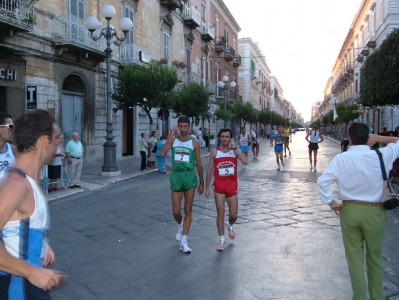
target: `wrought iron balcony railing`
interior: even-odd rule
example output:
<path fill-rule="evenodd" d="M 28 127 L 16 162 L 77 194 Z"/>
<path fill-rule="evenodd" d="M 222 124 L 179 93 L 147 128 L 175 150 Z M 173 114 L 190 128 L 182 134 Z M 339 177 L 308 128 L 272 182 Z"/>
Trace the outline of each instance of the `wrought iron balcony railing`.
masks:
<path fill-rule="evenodd" d="M 184 6 L 183 11 L 183 18 L 186 24 L 192 29 L 200 26 L 201 24 L 201 16 L 200 14 L 193 5 L 189 6 Z"/>
<path fill-rule="evenodd" d="M 85 25 L 83 20 L 73 15 L 66 15 L 62 16 L 57 16 L 53 18 L 53 39 L 57 45 L 74 45 L 89 50 L 94 50 L 98 52 L 103 52 L 106 48 L 106 42 L 105 38 L 102 38 L 96 41 L 95 41 L 90 37 L 90 33 L 87 29 Z M 101 27 L 92 34 L 95 36 L 101 31 Z"/>
<path fill-rule="evenodd" d="M 32 28 L 34 23 L 36 19 L 34 9 L 34 5 L 32 1 L 18 0 L 0 0 L 0 23 L 6 23 L 8 26 L 0 25 L 0 28 L 17 26 L 28 30 Z"/>
<path fill-rule="evenodd" d="M 152 52 L 134 43 L 130 43 L 132 44 L 122 44 L 120 50 L 120 62 L 125 65 L 128 64 L 136 64 L 143 65 L 143 66 L 151 62 L 152 58 Z"/>
<path fill-rule="evenodd" d="M 202 26 L 201 35 L 203 39 L 208 40 L 206 41 L 213 40 L 215 37 L 215 29 L 213 25 L 209 23 L 203 23 Z"/>

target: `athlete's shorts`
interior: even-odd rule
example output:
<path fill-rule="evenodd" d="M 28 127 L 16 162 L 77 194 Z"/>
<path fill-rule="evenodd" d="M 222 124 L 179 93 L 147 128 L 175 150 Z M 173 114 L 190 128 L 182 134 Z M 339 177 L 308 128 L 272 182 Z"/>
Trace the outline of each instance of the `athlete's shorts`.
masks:
<path fill-rule="evenodd" d="M 214 191 L 220 194 L 225 194 L 226 197 L 230 197 L 235 196 L 238 192 L 238 184 L 236 180 L 228 179 L 215 179 L 213 185 Z"/>
<path fill-rule="evenodd" d="M 244 153 L 250 152 L 249 151 L 249 146 L 240 146 L 240 151 Z"/>
<path fill-rule="evenodd" d="M 197 175 L 196 174 L 195 170 L 183 171 L 175 171 L 173 170 L 170 176 L 170 180 L 171 190 L 177 192 L 182 192 L 190 190 L 197 187 L 198 183 Z"/>
<path fill-rule="evenodd" d="M 283 146 L 275 146 L 274 149 L 275 152 L 279 153 L 283 152 Z"/>
<path fill-rule="evenodd" d="M 311 150 L 318 150 L 319 148 L 318 143 L 309 143 L 308 148 Z"/>
<path fill-rule="evenodd" d="M 289 139 L 289 135 L 288 137 L 284 137 L 284 141 L 285 143 L 289 143 L 290 137 Z"/>

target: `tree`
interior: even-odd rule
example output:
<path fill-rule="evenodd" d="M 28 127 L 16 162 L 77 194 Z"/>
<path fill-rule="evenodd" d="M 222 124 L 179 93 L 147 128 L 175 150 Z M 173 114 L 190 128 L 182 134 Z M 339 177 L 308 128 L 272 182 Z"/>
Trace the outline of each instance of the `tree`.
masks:
<path fill-rule="evenodd" d="M 338 117 L 335 122 L 341 123 L 345 123 L 345 132 L 347 132 L 348 123 L 359 117 L 359 113 L 353 113 L 353 110 L 357 110 L 359 107 L 359 105 L 355 104 L 348 106 L 347 107 L 346 105 L 342 103 L 336 106 Z"/>
<path fill-rule="evenodd" d="M 119 72 L 117 79 L 113 83 L 113 91 L 112 98 L 117 107 L 121 109 L 136 106 L 143 108 L 149 118 L 151 124 L 153 124 L 153 120 L 150 112 L 154 108 L 170 108 L 172 99 L 171 94 L 178 81 L 176 71 L 157 62 L 151 62 L 147 68 L 133 64 L 125 66 L 124 69 Z"/>
<path fill-rule="evenodd" d="M 238 101 L 233 104 L 235 119 L 244 126 L 252 119 L 254 118 L 254 113 L 255 115 L 256 111 L 250 102 L 246 102 L 244 103 L 240 101 Z"/>
<path fill-rule="evenodd" d="M 395 105 L 399 104 L 399 84 L 397 79 L 399 76 L 399 47 L 396 46 L 399 44 L 399 29 L 394 29 L 383 42 L 380 47 L 367 58 L 361 69 L 360 82 L 360 98 L 363 105 L 367 106 L 388 105 L 392 104 Z"/>
<path fill-rule="evenodd" d="M 198 124 L 200 118 L 209 119 L 210 117 L 208 110 L 209 97 L 209 93 L 203 85 L 202 83 L 192 82 L 181 85 L 174 93 L 172 97 L 173 99 L 171 107 L 177 116 L 184 115 L 192 118 L 193 123 Z"/>
<path fill-rule="evenodd" d="M 268 110 L 264 110 L 264 111 L 259 112 L 258 116 L 258 120 L 262 125 L 266 126 L 272 123 L 272 112 Z"/>
<path fill-rule="evenodd" d="M 226 101 L 226 109 L 224 109 L 224 100 L 219 100 L 218 105 L 219 107 L 214 113 L 217 119 L 220 119 L 224 121 L 224 127 L 225 129 L 227 125 L 227 121 L 234 119 L 235 115 L 234 114 L 234 109 L 232 105 L 229 101 Z"/>

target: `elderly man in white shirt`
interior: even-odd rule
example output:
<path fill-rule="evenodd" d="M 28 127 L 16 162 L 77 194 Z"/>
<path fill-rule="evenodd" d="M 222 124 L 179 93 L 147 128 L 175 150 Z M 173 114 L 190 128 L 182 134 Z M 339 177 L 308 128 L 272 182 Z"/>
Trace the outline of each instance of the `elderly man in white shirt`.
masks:
<path fill-rule="evenodd" d="M 367 252 L 366 259 L 370 299 L 384 300 L 383 285 L 383 268 L 382 247 L 387 216 L 386 211 L 381 202 L 383 191 L 383 182 L 379 159 L 377 153 L 368 146 L 377 143 L 392 143 L 381 149 L 380 148 L 387 171 L 391 169 L 393 163 L 399 155 L 399 139 L 395 137 L 387 137 L 375 135 L 369 135 L 369 127 L 363 123 L 353 122 L 348 128 L 349 141 L 351 146 L 349 151 L 336 155 L 317 181 L 318 188 L 322 203 L 328 204 L 335 213 L 340 216 L 341 227 L 350 276 L 355 300 L 367 300 L 366 280 L 364 274 L 364 242 L 366 246 Z M 339 191 L 338 200 L 342 200 L 342 204 L 334 202 L 333 191 L 329 185 L 337 181 Z"/>

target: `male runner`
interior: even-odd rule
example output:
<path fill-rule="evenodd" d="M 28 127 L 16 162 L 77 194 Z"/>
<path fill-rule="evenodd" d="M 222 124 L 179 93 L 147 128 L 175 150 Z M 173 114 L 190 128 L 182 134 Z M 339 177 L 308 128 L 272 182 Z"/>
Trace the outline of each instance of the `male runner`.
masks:
<path fill-rule="evenodd" d="M 280 171 L 280 160 L 281 162 L 282 167 L 285 167 L 285 164 L 283 160 L 283 151 L 284 139 L 281 126 L 278 126 L 277 130 L 277 134 L 275 136 L 273 140 L 275 145 L 274 149 L 276 157 L 276 161 L 278 166 L 277 170 Z"/>
<path fill-rule="evenodd" d="M 240 151 L 247 157 L 248 157 L 249 147 L 249 143 L 251 140 L 250 136 L 246 131 L 245 127 L 242 127 L 241 132 L 240 136 L 239 134 L 238 142 L 240 146 Z M 245 164 L 244 163 L 242 169 L 245 170 L 246 168 Z"/>
<path fill-rule="evenodd" d="M 172 172 L 170 177 L 170 181 L 172 193 L 172 200 L 173 214 L 175 219 L 178 224 L 178 231 L 176 235 L 176 240 L 180 241 L 180 250 L 187 254 L 192 252 L 188 245 L 187 240 L 192 218 L 192 208 L 194 199 L 195 189 L 198 186 L 198 194 L 201 195 L 204 190 L 203 169 L 200 152 L 199 140 L 189 135 L 190 123 L 189 117 L 181 116 L 178 120 L 178 125 L 173 127 L 167 141 L 161 149 L 161 156 L 165 156 L 170 149 L 172 149 Z M 184 222 L 181 213 L 181 204 L 183 196 L 185 200 L 184 207 L 185 215 Z M 198 180 L 195 171 L 195 167 L 197 167 L 198 175 L 200 184 L 198 185 Z"/>
<path fill-rule="evenodd" d="M 14 166 L 8 167 L 0 185 L 0 225 L 1 231 L 0 256 L 0 299 L 16 299 L 20 300 L 35 299 L 51 299 L 48 291 L 60 284 L 62 277 L 61 273 L 45 267 L 54 263 L 54 253 L 48 244 L 49 214 L 46 201 L 37 182 L 40 170 L 43 164 L 48 164 L 52 161 L 55 148 L 58 143 L 59 132 L 54 120 L 46 110 L 35 110 L 21 116 L 15 123 L 16 127 L 14 138 L 18 152 Z"/>
<path fill-rule="evenodd" d="M 0 112 L 0 178 L 4 174 L 4 170 L 9 166 L 13 165 L 15 161 L 15 156 L 16 150 L 13 145 L 9 143 L 12 139 L 14 127 L 11 116 L 8 114 Z"/>
<path fill-rule="evenodd" d="M 270 128 L 270 146 L 273 146 L 273 141 L 275 137 L 275 130 L 272 128 L 274 127 Z"/>
<path fill-rule="evenodd" d="M 322 135 L 320 131 L 317 130 L 316 124 L 305 138 L 309 143 L 308 147 L 310 166 L 310 171 L 314 170 L 314 172 L 317 172 L 316 166 L 317 162 L 317 152 L 319 148 L 318 143 L 322 142 L 324 140 Z M 313 158 L 314 163 L 314 167 L 313 168 L 312 159 L 312 153 L 313 151 L 314 160 Z"/>
<path fill-rule="evenodd" d="M 215 179 L 213 185 L 215 198 L 215 202 L 217 210 L 217 227 L 220 239 L 217 249 L 219 251 L 225 250 L 226 244 L 224 234 L 225 200 L 229 207 L 229 221 L 225 223 L 229 233 L 230 240 L 235 238 L 235 233 L 232 226 L 233 226 L 237 219 L 238 205 L 238 199 L 237 195 L 238 191 L 237 164 L 237 158 L 241 160 L 242 163 L 246 165 L 249 163 L 247 157 L 236 147 L 233 139 L 232 138 L 232 133 L 230 129 L 221 129 L 218 135 L 221 141 L 221 146 L 211 151 L 206 180 L 206 197 L 210 198 L 210 183 L 212 176 L 212 170 Z"/>
<path fill-rule="evenodd" d="M 284 157 L 288 157 L 287 156 L 286 152 L 288 148 L 289 154 L 289 156 L 291 156 L 291 152 L 289 147 L 291 132 L 289 127 L 288 124 L 285 124 L 283 129 L 282 134 L 284 138 Z"/>
<path fill-rule="evenodd" d="M 253 155 L 253 159 L 258 159 L 259 149 L 259 142 L 260 142 L 254 129 L 255 128 L 252 128 L 250 134 L 252 142 L 251 144 Z"/>

